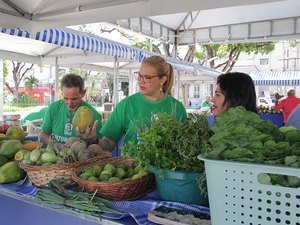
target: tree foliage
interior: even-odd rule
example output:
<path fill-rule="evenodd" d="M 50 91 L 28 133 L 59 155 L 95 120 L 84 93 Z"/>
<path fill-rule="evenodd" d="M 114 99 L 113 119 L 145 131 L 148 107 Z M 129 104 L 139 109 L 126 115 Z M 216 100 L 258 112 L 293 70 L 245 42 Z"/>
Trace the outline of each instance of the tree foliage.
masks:
<path fill-rule="evenodd" d="M 30 77 L 25 77 L 24 80 L 25 86 L 29 88 L 30 91 L 32 91 L 33 87 L 38 87 L 39 80 L 33 75 L 28 76 Z"/>
<path fill-rule="evenodd" d="M 298 40 L 290 40 L 289 43 L 290 47 L 294 47 L 292 48 L 298 47 L 296 46 L 300 43 L 299 42 Z"/>
<path fill-rule="evenodd" d="M 249 43 L 227 44 L 223 44 L 201 45 L 201 51 L 195 53 L 195 57 L 199 59 L 199 60 L 203 65 L 206 61 L 210 67 L 214 69 L 219 69 L 225 73 L 231 71 L 238 59 L 241 53 L 256 54 L 267 54 L 273 51 L 275 47 L 275 43 L 271 42 L 261 42 L 257 43 Z"/>
<path fill-rule="evenodd" d="M 13 65 L 13 69 L 12 71 L 13 75 L 14 87 L 10 87 L 8 83 L 6 82 L 5 84 L 6 86 L 13 95 L 15 100 L 20 98 L 19 87 L 21 82 L 29 70 L 31 70 L 34 64 L 29 65 L 29 67 L 26 63 L 22 62 L 19 62 L 11 61 Z"/>
<path fill-rule="evenodd" d="M 6 79 L 8 75 L 9 71 L 7 61 L 3 60 L 3 81 L 6 82 Z"/>
<path fill-rule="evenodd" d="M 183 60 L 189 62 L 193 62 L 198 59 L 198 61 L 202 64 L 206 63 L 206 65 L 214 69 L 218 69 L 224 72 L 230 72 L 234 66 L 238 59 L 241 53 L 256 54 L 267 54 L 274 50 L 275 44 L 271 42 L 262 42 L 258 43 L 249 43 L 227 44 L 222 44 L 202 45 L 200 51 L 196 51 L 196 45 L 189 45 L 186 53 Z M 150 41 L 140 41 L 137 36 L 128 34 L 128 33 L 123 31 L 116 28 L 111 29 L 101 29 L 101 32 L 107 32 L 118 31 L 122 36 L 126 38 L 130 41 L 131 45 L 144 50 L 150 50 Z M 163 42 L 156 42 L 152 41 L 152 51 L 156 53 L 163 54 L 167 56 L 171 56 L 170 44 Z"/>
<path fill-rule="evenodd" d="M 114 30 L 118 31 L 121 35 L 129 40 L 131 45 L 137 48 L 145 50 L 150 51 L 150 45 L 152 45 L 152 52 L 160 54 L 164 53 L 166 56 L 170 57 L 171 55 L 170 48 L 170 44 L 168 43 L 156 41 L 145 40 L 141 41 L 136 35 L 132 35 L 128 34 L 128 33 L 116 28 L 111 29 L 113 30 L 107 30 L 102 29 L 101 32 L 112 32 L 110 31 Z"/>

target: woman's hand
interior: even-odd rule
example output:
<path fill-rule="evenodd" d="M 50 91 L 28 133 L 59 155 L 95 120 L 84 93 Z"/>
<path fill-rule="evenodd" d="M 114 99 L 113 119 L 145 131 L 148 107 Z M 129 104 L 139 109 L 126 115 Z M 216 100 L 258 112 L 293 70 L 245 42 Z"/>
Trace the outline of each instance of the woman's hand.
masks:
<path fill-rule="evenodd" d="M 90 143 L 93 143 L 97 141 L 97 135 L 96 131 L 97 129 L 98 121 L 97 119 L 94 123 L 87 126 L 85 133 L 81 133 L 78 127 L 76 127 L 76 131 L 79 137 L 84 140 Z"/>

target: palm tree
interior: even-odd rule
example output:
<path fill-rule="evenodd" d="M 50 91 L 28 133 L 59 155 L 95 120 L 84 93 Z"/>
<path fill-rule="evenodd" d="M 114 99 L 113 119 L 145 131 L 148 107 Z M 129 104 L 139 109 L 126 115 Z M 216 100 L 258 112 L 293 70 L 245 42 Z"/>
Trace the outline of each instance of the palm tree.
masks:
<path fill-rule="evenodd" d="M 24 78 L 25 86 L 29 88 L 29 89 L 31 92 L 33 87 L 35 87 L 33 86 L 38 87 L 39 80 L 33 75 L 29 75 L 31 76 Z"/>

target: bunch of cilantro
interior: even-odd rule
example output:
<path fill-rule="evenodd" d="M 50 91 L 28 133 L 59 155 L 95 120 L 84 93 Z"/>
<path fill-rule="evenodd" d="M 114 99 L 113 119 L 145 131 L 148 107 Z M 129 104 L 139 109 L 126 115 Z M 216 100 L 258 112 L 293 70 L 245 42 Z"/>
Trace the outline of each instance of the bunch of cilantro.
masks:
<path fill-rule="evenodd" d="M 204 166 L 203 162 L 197 159 L 198 155 L 206 153 L 211 150 L 211 146 L 209 143 L 209 139 L 213 135 L 207 120 L 207 115 L 201 114 L 196 114 L 191 116 L 183 123 L 178 121 L 171 115 L 163 113 L 158 113 L 156 121 L 152 121 L 151 126 L 139 133 L 139 144 L 130 143 L 122 148 L 124 154 L 137 158 L 142 162 L 163 170 L 182 170 L 192 172 L 204 172 Z"/>

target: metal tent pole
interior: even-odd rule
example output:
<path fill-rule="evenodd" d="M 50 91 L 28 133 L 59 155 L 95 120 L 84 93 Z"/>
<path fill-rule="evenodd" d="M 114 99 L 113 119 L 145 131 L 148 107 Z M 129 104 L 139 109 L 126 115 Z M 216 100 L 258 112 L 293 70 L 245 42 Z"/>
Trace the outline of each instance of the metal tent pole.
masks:
<path fill-rule="evenodd" d="M 177 74 L 176 85 L 176 92 L 175 96 L 179 101 L 180 97 L 180 83 L 181 83 L 180 79 L 181 75 L 180 77 L 180 72 L 181 71 L 177 70 Z"/>
<path fill-rule="evenodd" d="M 58 61 L 58 57 L 55 57 L 55 101 L 59 99 L 59 68 Z"/>
<path fill-rule="evenodd" d="M 3 66 L 3 62 L 5 62 L 1 59 L 0 58 L 0 119 L 4 119 L 2 118 L 1 118 L 3 115 L 3 100 L 4 98 L 3 93 L 4 81 Z"/>
<path fill-rule="evenodd" d="M 119 63 L 117 58 L 115 55 L 114 66 L 114 78 L 113 87 L 114 85 L 113 92 L 113 102 L 115 108 L 116 106 L 119 101 L 119 93 L 118 89 L 119 83 Z"/>
<path fill-rule="evenodd" d="M 134 93 L 133 89 L 134 91 L 134 82 L 133 84 L 134 80 L 134 74 L 133 76 L 132 71 L 131 67 L 128 71 L 129 79 L 129 93 L 128 94 L 129 96 L 133 94 Z"/>

